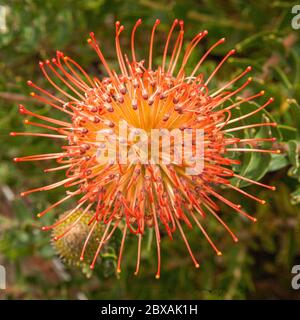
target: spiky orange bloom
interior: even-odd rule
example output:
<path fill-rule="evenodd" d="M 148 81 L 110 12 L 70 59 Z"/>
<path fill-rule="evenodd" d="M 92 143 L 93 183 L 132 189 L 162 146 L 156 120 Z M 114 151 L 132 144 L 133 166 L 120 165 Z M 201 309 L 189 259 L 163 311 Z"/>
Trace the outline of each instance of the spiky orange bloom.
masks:
<path fill-rule="evenodd" d="M 212 50 L 223 43 L 225 39 L 219 40 L 208 49 L 189 75 L 185 75 L 185 69 L 192 52 L 201 40 L 207 36 L 207 31 L 200 32 L 192 40 L 181 55 L 183 44 L 184 30 L 182 21 L 175 20 L 168 33 L 161 65 L 153 69 L 153 54 L 154 34 L 160 20 L 155 21 L 150 37 L 149 56 L 147 61 L 138 59 L 135 52 L 135 33 L 142 20 L 137 20 L 131 35 L 131 58 L 122 53 L 119 36 L 125 27 L 116 22 L 115 46 L 120 69 L 119 74 L 109 67 L 92 32 L 87 42 L 96 51 L 108 76 L 102 79 L 90 77 L 82 67 L 69 57 L 58 51 L 55 59 L 40 62 L 41 70 L 51 85 L 60 93 L 56 96 L 28 80 L 28 85 L 36 90 L 31 95 L 65 114 L 69 121 L 60 120 L 33 113 L 20 104 L 20 112 L 51 124 L 38 123 L 25 120 L 26 124 L 52 130 L 55 134 L 35 133 L 12 133 L 12 135 L 32 135 L 66 140 L 61 152 L 26 156 L 22 158 L 14 158 L 17 162 L 55 159 L 60 166 L 44 170 L 48 172 L 66 169 L 66 178 L 53 184 L 24 192 L 22 196 L 39 191 L 45 191 L 62 186 L 66 189 L 66 196 L 37 215 L 41 217 L 65 201 L 77 197 L 77 205 L 64 218 L 49 226 L 44 226 L 43 230 L 53 229 L 81 208 L 81 214 L 56 240 L 67 234 L 85 214 L 90 214 L 92 208 L 95 212 L 89 219 L 90 231 L 84 243 L 80 260 L 84 259 L 85 250 L 89 240 L 99 222 L 105 225 L 103 234 L 99 236 L 100 241 L 90 265 L 93 269 L 101 249 L 118 227 L 123 232 L 118 261 L 119 272 L 125 240 L 128 231 L 137 235 L 138 243 L 136 274 L 138 273 L 141 253 L 141 242 L 147 228 L 153 228 L 156 236 L 158 264 L 156 279 L 160 276 L 161 255 L 160 251 L 161 231 L 166 232 L 171 239 L 174 232 L 178 230 L 182 237 L 195 266 L 199 268 L 199 263 L 194 256 L 183 230 L 182 224 L 199 228 L 217 254 L 222 255 L 215 245 L 201 223 L 207 214 L 213 216 L 227 230 L 234 241 L 238 239 L 219 215 L 216 200 L 224 203 L 240 214 L 255 222 L 255 218 L 243 211 L 240 204 L 233 203 L 225 198 L 215 188 L 224 185 L 261 203 L 265 202 L 231 184 L 230 179 L 234 177 L 273 190 L 275 188 L 236 174 L 231 168 L 240 162 L 229 157 L 234 152 L 261 152 L 278 153 L 278 150 L 266 150 L 259 148 L 260 143 L 266 141 L 273 142 L 275 138 L 257 138 L 247 139 L 235 138 L 231 133 L 264 126 L 273 127 L 277 124 L 269 122 L 238 126 L 232 125 L 263 109 L 272 102 L 272 98 L 255 110 L 236 118 L 231 118 L 231 110 L 253 99 L 262 96 L 264 92 L 241 98 L 229 106 L 224 107 L 224 103 L 240 93 L 252 80 L 248 77 L 239 88 L 234 90 L 228 90 L 250 71 L 252 67 L 247 67 L 242 73 L 218 89 L 209 89 L 209 83 L 227 59 L 234 54 L 234 50 L 229 51 L 206 80 L 201 72 L 201 66 Z M 204 130 L 204 169 L 200 174 L 192 176 L 186 175 L 183 169 L 187 164 L 179 165 L 173 164 L 109 163 L 105 164 L 97 162 L 97 150 L 99 146 L 96 133 L 100 130 L 106 130 L 107 139 L 118 130 L 119 120 L 125 120 L 131 128 L 141 128 L 147 131 L 154 128 L 178 129 L 187 128 L 200 128 Z M 179 31 L 170 54 L 171 35 L 178 26 Z"/>

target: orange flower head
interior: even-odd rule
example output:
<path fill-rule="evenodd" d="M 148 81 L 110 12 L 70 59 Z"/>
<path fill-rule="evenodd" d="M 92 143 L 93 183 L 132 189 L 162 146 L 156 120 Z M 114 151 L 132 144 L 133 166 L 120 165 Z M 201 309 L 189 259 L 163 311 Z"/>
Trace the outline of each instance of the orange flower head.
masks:
<path fill-rule="evenodd" d="M 53 131 L 49 133 L 14 132 L 10 135 L 29 135 L 46 137 L 65 141 L 61 151 L 54 153 L 31 155 L 14 159 L 18 161 L 55 160 L 59 166 L 46 169 L 45 172 L 65 170 L 65 180 L 21 193 L 22 196 L 63 186 L 66 193 L 60 200 L 38 214 L 40 218 L 68 199 L 76 199 L 76 205 L 52 225 L 44 226 L 43 230 L 58 228 L 74 214 L 79 215 L 59 234 L 55 233 L 55 241 L 64 237 L 87 215 L 89 230 L 83 242 L 80 259 L 84 260 L 90 254 L 85 254 L 94 232 L 103 231 L 97 238 L 99 242 L 91 260 L 91 269 L 93 269 L 102 248 L 109 240 L 117 228 L 122 230 L 122 239 L 119 252 L 117 272 L 121 272 L 121 262 L 127 232 L 135 234 L 138 241 L 137 261 L 135 275 L 139 270 L 142 242 L 147 229 L 153 228 L 156 237 L 158 263 L 156 277 L 160 277 L 161 260 L 160 243 L 166 234 L 171 240 L 175 231 L 181 235 L 194 264 L 198 268 L 199 264 L 192 251 L 182 225 L 198 228 L 217 254 L 222 255 L 202 225 L 205 218 L 213 217 L 228 231 L 234 242 L 239 240 L 220 216 L 218 202 L 222 202 L 241 215 L 255 222 L 256 218 L 245 212 L 240 205 L 229 201 L 218 191 L 220 186 L 226 186 L 262 204 L 266 202 L 232 184 L 232 178 L 273 190 L 275 188 L 239 175 L 233 170 L 233 166 L 241 163 L 231 155 L 246 152 L 279 153 L 279 150 L 261 149 L 261 143 L 276 141 L 273 137 L 262 138 L 258 137 L 243 139 L 237 134 L 246 130 L 277 126 L 269 121 L 243 126 L 243 120 L 259 112 L 272 102 L 272 97 L 255 110 L 236 117 L 232 116 L 233 111 L 245 105 L 250 101 L 264 95 L 263 91 L 233 100 L 252 81 L 249 77 L 236 89 L 231 89 L 240 80 L 250 72 L 251 66 L 218 88 L 211 88 L 211 81 L 228 58 L 234 54 L 235 50 L 230 50 L 207 78 L 201 71 L 202 66 L 212 50 L 224 42 L 224 38 L 218 41 L 207 50 L 190 73 L 186 75 L 186 67 L 193 51 L 202 39 L 208 35 L 207 31 L 199 32 L 183 51 L 184 21 L 174 20 L 166 39 L 161 65 L 153 67 L 153 52 L 154 38 L 159 19 L 155 23 L 150 34 L 149 57 L 145 60 L 139 60 L 135 51 L 135 33 L 142 22 L 140 18 L 133 28 L 131 35 L 131 58 L 123 53 L 120 44 L 120 35 L 125 28 L 116 21 L 115 45 L 120 71 L 111 70 L 93 33 L 87 42 L 96 52 L 107 74 L 104 78 L 91 77 L 76 61 L 58 51 L 55 58 L 39 63 L 46 80 L 59 92 L 57 96 L 28 80 L 28 85 L 33 88 L 32 97 L 60 111 L 64 116 L 62 120 L 35 113 L 20 105 L 19 112 L 25 115 L 35 117 L 39 122 L 24 120 L 26 124 Z M 190 143 L 179 139 L 189 133 Z M 155 145 L 153 132 L 160 135 Z M 199 140 L 201 152 L 196 153 Z M 196 165 L 200 165 L 200 171 L 194 170 Z M 175 41 L 170 40 L 175 32 Z M 100 223 L 104 228 L 97 228 Z"/>

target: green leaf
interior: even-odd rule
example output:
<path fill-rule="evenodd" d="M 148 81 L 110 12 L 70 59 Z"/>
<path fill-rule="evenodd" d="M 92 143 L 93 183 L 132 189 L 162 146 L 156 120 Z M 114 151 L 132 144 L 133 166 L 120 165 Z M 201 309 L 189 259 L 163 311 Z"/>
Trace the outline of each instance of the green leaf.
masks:
<path fill-rule="evenodd" d="M 288 156 L 291 163 L 293 167 L 298 168 L 299 166 L 299 153 L 298 142 L 294 140 L 292 140 L 288 142 Z"/>
<path fill-rule="evenodd" d="M 271 172 L 279 170 L 285 167 L 289 164 L 289 160 L 288 162 L 286 155 L 282 154 L 271 154 L 271 161 L 269 167 L 268 172 Z"/>
<path fill-rule="evenodd" d="M 271 160 L 271 155 L 267 153 L 263 153 L 249 152 L 244 155 L 244 158 L 241 170 L 239 174 L 249 179 L 256 181 L 260 180 L 268 171 Z M 250 185 L 251 183 L 234 178 L 233 177 L 232 182 L 233 184 L 240 187 L 244 187 Z"/>

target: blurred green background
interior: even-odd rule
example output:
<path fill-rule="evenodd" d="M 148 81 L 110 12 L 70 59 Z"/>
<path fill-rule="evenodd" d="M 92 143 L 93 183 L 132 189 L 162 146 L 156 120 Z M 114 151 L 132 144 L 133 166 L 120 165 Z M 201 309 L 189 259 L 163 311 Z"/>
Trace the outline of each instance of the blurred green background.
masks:
<path fill-rule="evenodd" d="M 291 288 L 292 266 L 300 262 L 300 168 L 299 164 L 300 122 L 300 30 L 293 30 L 291 23 L 293 16 L 291 9 L 295 3 L 291 1 L 252 1 L 230 0 L 226 1 L 192 0 L 183 1 L 117 0 L 63 0 L 23 1 L 0 1 L 0 10 L 6 14 L 0 32 L 0 213 L 0 263 L 7 269 L 7 290 L 0 290 L 0 297 L 6 299 L 207 299 L 277 299 L 300 299 L 300 292 Z M 191 40 L 196 33 L 207 28 L 209 32 L 207 39 L 200 44 L 192 57 L 192 62 L 196 62 L 207 47 L 225 35 L 227 41 L 214 52 L 202 70 L 205 74 L 211 70 L 228 50 L 236 47 L 237 53 L 217 75 L 215 84 L 228 80 L 247 66 L 252 64 L 254 80 L 252 87 L 254 91 L 265 89 L 268 95 L 277 99 L 263 116 L 275 120 L 280 124 L 275 134 L 283 154 L 270 157 L 259 155 L 248 158 L 240 169 L 245 175 L 278 187 L 275 192 L 251 186 L 244 189 L 268 201 L 266 205 L 257 205 L 252 201 L 226 190 L 220 190 L 229 198 L 240 203 L 259 219 L 257 224 L 249 223 L 226 207 L 221 206 L 227 221 L 240 238 L 239 243 L 233 244 L 230 238 L 220 226 L 207 222 L 210 232 L 223 253 L 223 257 L 216 257 L 203 237 L 195 231 L 189 233 L 191 245 L 201 264 L 200 269 L 194 269 L 182 240 L 176 237 L 174 241 L 163 241 L 162 277 L 158 282 L 154 277 L 156 265 L 155 245 L 143 253 L 140 275 L 135 277 L 136 242 L 133 236 L 126 243 L 121 276 L 117 278 L 115 272 L 115 262 L 104 258 L 102 262 L 90 278 L 78 268 L 64 266 L 57 257 L 50 243 L 50 234 L 40 231 L 41 223 L 46 224 L 53 222 L 53 214 L 39 222 L 34 215 L 59 198 L 61 190 L 35 194 L 25 198 L 18 197 L 21 191 L 53 182 L 60 178 L 59 174 L 43 174 L 46 163 L 12 163 L 12 157 L 42 153 L 58 149 L 59 145 L 46 139 L 29 137 L 10 137 L 8 132 L 26 130 L 17 111 L 19 102 L 42 114 L 49 114 L 50 109 L 31 100 L 26 83 L 28 79 L 49 88 L 38 67 L 38 61 L 53 57 L 57 48 L 72 57 L 92 74 L 101 77 L 103 72 L 96 55 L 86 43 L 88 32 L 94 31 L 110 64 L 116 66 L 114 43 L 114 22 L 119 19 L 126 27 L 121 41 L 125 51 L 130 49 L 130 31 L 136 20 L 141 17 L 144 21 L 137 33 L 137 45 L 139 57 L 143 58 L 148 47 L 151 28 L 156 18 L 162 20 L 157 33 L 154 52 L 156 64 L 161 61 L 163 46 L 168 29 L 175 18 L 185 19 L 185 38 Z M 57 209 L 57 215 L 64 209 Z"/>

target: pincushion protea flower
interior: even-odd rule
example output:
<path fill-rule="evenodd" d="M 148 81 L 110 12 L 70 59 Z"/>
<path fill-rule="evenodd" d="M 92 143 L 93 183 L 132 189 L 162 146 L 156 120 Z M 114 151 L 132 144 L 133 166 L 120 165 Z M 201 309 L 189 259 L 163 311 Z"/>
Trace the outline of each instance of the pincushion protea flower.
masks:
<path fill-rule="evenodd" d="M 131 32 L 131 58 L 123 53 L 120 44 L 120 35 L 125 28 L 116 21 L 115 43 L 120 72 L 111 69 L 106 61 L 94 34 L 90 33 L 88 43 L 96 52 L 108 75 L 102 79 L 89 76 L 85 70 L 71 58 L 58 51 L 55 58 L 39 64 L 44 75 L 52 86 L 59 92 L 57 96 L 28 80 L 28 85 L 36 91 L 30 94 L 41 102 L 61 111 L 70 121 L 61 120 L 37 114 L 20 105 L 19 110 L 21 114 L 34 117 L 43 122 L 32 122 L 25 119 L 26 124 L 52 130 L 55 134 L 39 133 L 11 133 L 11 135 L 30 135 L 66 140 L 61 152 L 26 156 L 13 159 L 17 162 L 55 159 L 59 166 L 47 169 L 45 173 L 65 169 L 66 178 L 56 183 L 24 192 L 22 196 L 63 186 L 66 190 L 66 196 L 38 214 L 40 218 L 65 201 L 75 197 L 77 203 L 73 209 L 52 225 L 44 226 L 43 230 L 55 229 L 80 209 L 79 217 L 53 240 L 59 240 L 72 230 L 84 215 L 89 215 L 89 232 L 83 244 L 80 259 L 84 260 L 87 246 L 98 224 L 103 224 L 104 228 L 89 267 L 94 268 L 99 253 L 117 228 L 122 230 L 122 239 L 119 252 L 117 272 L 121 272 L 121 262 L 126 236 L 129 231 L 138 237 L 136 275 L 139 270 L 142 242 L 147 228 L 153 228 L 156 236 L 158 264 L 156 278 L 160 277 L 161 260 L 160 243 L 164 232 L 171 238 L 177 230 L 181 236 L 196 268 L 200 266 L 192 251 L 183 229 L 183 223 L 191 228 L 197 226 L 218 256 L 222 254 L 202 225 L 203 220 L 209 215 L 218 221 L 228 232 L 234 241 L 239 240 L 219 215 L 217 201 L 221 201 L 238 213 L 254 222 L 256 218 L 246 213 L 239 204 L 232 203 L 218 192 L 218 187 L 224 185 L 260 203 L 264 201 L 232 184 L 233 177 L 271 190 L 275 188 L 239 175 L 233 171 L 232 166 L 240 162 L 231 157 L 232 152 L 250 152 L 279 153 L 279 150 L 266 150 L 259 147 L 265 141 L 274 142 L 275 138 L 236 138 L 232 134 L 251 128 L 272 127 L 277 123 L 268 122 L 246 125 L 233 125 L 263 109 L 272 102 L 272 97 L 255 110 L 236 118 L 231 118 L 231 111 L 256 98 L 264 95 L 264 91 L 239 99 L 225 107 L 224 103 L 230 101 L 249 85 L 251 78 L 247 78 L 238 89 L 229 89 L 250 72 L 251 67 L 247 67 L 242 73 L 217 89 L 210 88 L 210 82 L 227 59 L 235 52 L 231 49 L 205 80 L 200 68 L 212 50 L 223 43 L 225 39 L 219 40 L 209 48 L 195 66 L 193 71 L 187 75 L 185 69 L 192 52 L 208 32 L 204 31 L 197 34 L 183 52 L 184 23 L 175 19 L 168 33 L 161 65 L 153 68 L 154 35 L 160 20 L 155 22 L 150 35 L 149 57 L 141 61 L 135 53 L 135 34 L 141 22 L 139 18 Z M 97 132 L 105 132 L 105 142 L 109 143 L 111 136 L 118 133 L 118 123 L 124 119 L 131 129 L 139 128 L 148 132 L 152 129 L 202 129 L 204 133 L 204 166 L 201 174 L 187 175 L 184 169 L 189 165 L 185 162 L 179 165 L 175 163 L 146 164 L 139 162 L 121 163 L 115 162 L 99 163 L 96 158 L 99 147 Z M 171 38 L 177 27 L 179 30 L 171 50 Z"/>

